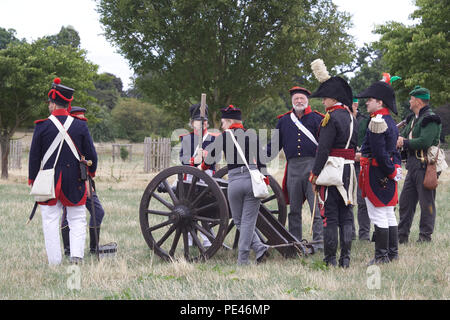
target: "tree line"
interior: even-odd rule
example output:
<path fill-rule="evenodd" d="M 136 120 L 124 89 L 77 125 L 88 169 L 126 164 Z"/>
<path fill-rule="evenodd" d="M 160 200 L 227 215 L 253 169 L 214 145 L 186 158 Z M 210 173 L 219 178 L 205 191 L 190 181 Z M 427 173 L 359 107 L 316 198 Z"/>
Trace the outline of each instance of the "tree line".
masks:
<path fill-rule="evenodd" d="M 276 125 L 276 115 L 288 111 L 291 107 L 288 89 L 295 85 L 316 89 L 318 85 L 310 70 L 310 62 L 317 58 L 323 59 L 331 74 L 347 78 L 355 94 L 379 79 L 384 71 L 403 78 L 393 83 L 400 111 L 397 121 L 409 114 L 408 93 L 416 84 L 426 87 L 432 91 L 432 104 L 443 117 L 443 123 L 450 123 L 448 103 L 450 93 L 447 73 L 450 67 L 448 7 L 445 0 L 415 0 L 417 9 L 410 15 L 415 24 L 408 26 L 395 22 L 377 26 L 373 32 L 380 34 L 380 40 L 358 48 L 348 32 L 352 24 L 350 14 L 338 10 L 332 0 L 270 0 L 261 2 L 256 0 L 157 0 L 151 1 L 99 0 L 97 6 L 107 39 L 118 47 L 135 72 L 132 87 L 124 92 L 122 81 L 112 73 L 98 73 L 98 66 L 87 59 L 85 50 L 81 48 L 79 34 L 73 27 L 63 26 L 58 34 L 43 37 L 30 43 L 16 37 L 16 30 L 0 28 L 0 142 L 2 153 L 2 178 L 7 177 L 7 160 L 9 141 L 19 128 L 33 128 L 33 120 L 48 116 L 47 104 L 45 95 L 54 76 L 62 77 L 64 84 L 76 89 L 74 104 L 86 108 L 90 128 L 95 141 L 111 141 L 117 138 L 141 141 L 147 136 L 169 136 L 173 129 L 187 127 L 189 105 L 199 102 L 200 94 L 206 92 L 211 126 L 219 128 L 219 109 L 232 103 L 243 110 L 246 127 L 271 129 Z M 312 100 L 313 107 L 322 110 L 321 102 Z M 449 128 L 445 126 L 443 135 L 449 135 Z"/>

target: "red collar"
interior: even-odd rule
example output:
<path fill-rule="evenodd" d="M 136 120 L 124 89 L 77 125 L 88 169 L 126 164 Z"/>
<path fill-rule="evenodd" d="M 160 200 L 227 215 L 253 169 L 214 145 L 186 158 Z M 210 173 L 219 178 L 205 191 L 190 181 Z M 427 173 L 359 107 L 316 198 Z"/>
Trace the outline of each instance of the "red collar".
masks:
<path fill-rule="evenodd" d="M 234 123 L 227 129 L 236 129 L 241 128 L 239 129 L 244 129 L 243 125 L 240 123 Z"/>
<path fill-rule="evenodd" d="M 303 116 L 308 114 L 312 112 L 312 110 L 311 106 L 308 105 L 308 106 L 304 109 Z M 297 116 L 295 109 L 293 108 L 291 112 L 298 118 L 298 114 Z"/>
<path fill-rule="evenodd" d="M 306 115 L 312 112 L 311 106 L 308 105 L 306 109 L 304 111 L 304 115 Z"/>
<path fill-rule="evenodd" d="M 57 116 L 67 116 L 69 115 L 69 111 L 68 113 L 67 109 L 55 109 L 52 113 L 52 115 Z"/>
<path fill-rule="evenodd" d="M 388 108 L 384 108 L 383 106 L 383 108 L 372 113 L 371 114 L 371 115 L 369 116 L 374 117 L 379 114 L 382 115 L 390 115 L 390 112 Z"/>
<path fill-rule="evenodd" d="M 342 105 L 336 105 L 326 108 L 327 113 L 328 112 L 331 112 L 337 109 L 342 109 L 346 110 L 346 108 Z"/>

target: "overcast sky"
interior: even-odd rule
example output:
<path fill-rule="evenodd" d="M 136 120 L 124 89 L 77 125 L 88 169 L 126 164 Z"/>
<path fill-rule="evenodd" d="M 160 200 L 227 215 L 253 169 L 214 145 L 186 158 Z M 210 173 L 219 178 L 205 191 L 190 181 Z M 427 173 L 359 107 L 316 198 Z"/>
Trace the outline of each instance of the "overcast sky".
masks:
<path fill-rule="evenodd" d="M 99 65 L 99 72 L 109 72 L 121 78 L 126 90 L 131 84 L 130 78 L 133 74 L 126 60 L 117 53 L 117 49 L 107 42 L 102 34 L 103 30 L 99 20 L 99 16 L 95 9 L 97 3 L 93 0 L 0 0 L 0 27 L 7 29 L 12 28 L 17 31 L 16 36 L 21 39 L 26 38 L 29 42 L 44 36 L 57 34 L 63 26 L 72 25 L 78 32 L 81 39 L 81 47 L 87 50 L 89 60 Z M 341 11 L 346 11 L 351 14 L 354 26 L 350 33 L 354 35 L 359 46 L 377 40 L 377 36 L 371 33 L 375 24 L 380 24 L 392 20 L 409 24 L 408 16 L 415 10 L 411 0 L 333 0 L 339 7 Z"/>

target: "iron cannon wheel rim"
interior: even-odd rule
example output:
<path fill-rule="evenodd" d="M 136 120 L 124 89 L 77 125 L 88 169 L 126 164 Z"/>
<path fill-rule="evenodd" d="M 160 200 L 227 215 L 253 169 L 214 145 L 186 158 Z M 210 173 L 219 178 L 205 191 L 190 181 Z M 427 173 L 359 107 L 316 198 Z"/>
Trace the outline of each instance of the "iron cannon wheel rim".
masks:
<path fill-rule="evenodd" d="M 194 167 L 184 166 L 175 166 L 162 171 L 153 178 L 147 186 L 141 199 L 139 213 L 141 230 L 147 244 L 157 255 L 166 260 L 173 260 L 179 256 L 178 245 L 182 246 L 183 256 L 187 261 L 197 261 L 211 258 L 222 246 L 228 225 L 229 215 L 227 200 L 216 182 L 204 172 Z M 201 240 L 197 232 L 203 233 L 211 242 L 211 247 L 204 248 Z M 214 233 L 204 227 L 204 222 L 212 222 L 216 227 L 216 232 Z M 168 194 L 168 199 L 157 192 L 158 186 L 164 185 Z M 202 180 L 207 187 L 197 194 L 195 185 Z M 178 179 L 176 190 L 172 190 L 168 180 L 172 177 Z M 213 208 L 217 214 L 216 218 L 207 217 L 203 213 Z M 193 176 L 191 184 L 181 182 L 185 174 Z M 200 206 L 206 196 L 216 201 L 206 205 Z M 188 232 L 191 236 L 196 248 L 190 247 L 188 243 Z M 161 215 L 162 222 L 156 223 L 152 220 Z M 163 209 L 155 208 L 156 206 L 163 207 Z"/>

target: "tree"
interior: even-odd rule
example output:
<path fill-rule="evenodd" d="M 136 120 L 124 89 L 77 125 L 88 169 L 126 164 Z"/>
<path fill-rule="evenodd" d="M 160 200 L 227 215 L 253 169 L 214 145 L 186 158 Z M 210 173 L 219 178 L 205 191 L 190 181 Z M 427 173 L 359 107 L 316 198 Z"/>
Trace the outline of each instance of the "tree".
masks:
<path fill-rule="evenodd" d="M 206 93 L 211 119 L 218 121 L 218 109 L 231 103 L 241 107 L 246 115 L 269 97 L 277 97 L 279 93 L 299 82 L 318 85 L 311 75 L 310 62 L 319 57 L 325 60 L 329 68 L 350 62 L 352 58 L 350 53 L 353 46 L 351 37 L 346 32 L 350 25 L 350 17 L 345 13 L 339 12 L 331 0 L 270 0 L 266 1 L 248 0 L 169 0 L 140 1 L 124 0 L 100 0 L 98 6 L 101 21 L 104 25 L 106 37 L 120 48 L 120 52 L 128 59 L 138 77 L 136 84 L 152 103 L 162 107 L 169 112 L 188 119 L 188 106 L 199 101 L 201 93 Z"/>
<path fill-rule="evenodd" d="M 427 88 L 431 91 L 431 99 L 433 104 L 440 105 L 447 103 L 450 97 L 450 80 L 448 76 L 448 70 L 450 70 L 450 25 L 448 5 L 448 0 L 416 0 L 415 5 L 419 8 L 411 14 L 410 18 L 417 19 L 418 23 L 412 26 L 408 26 L 395 22 L 391 22 L 386 25 L 378 27 L 375 32 L 381 35 L 381 39 L 374 45 L 380 49 L 391 74 L 395 74 L 402 77 L 404 89 L 400 95 L 400 100 L 407 100 L 409 91 L 417 84 Z"/>
<path fill-rule="evenodd" d="M 15 35 L 16 35 L 16 30 L 14 29 L 5 29 L 0 27 L 0 50 L 5 49 L 9 43 L 18 43 L 22 41 L 18 39 L 17 39 Z"/>
<path fill-rule="evenodd" d="M 15 132 L 26 120 L 48 116 L 47 101 L 47 94 L 53 79 L 57 76 L 62 79 L 63 84 L 75 89 L 73 104 L 85 105 L 94 99 L 88 95 L 87 90 L 93 87 L 93 79 L 98 67 L 87 60 L 85 51 L 69 46 L 60 46 L 56 47 L 48 46 L 46 39 L 40 39 L 30 44 L 25 42 L 8 46 L 6 49 L 0 50 L 0 142 L 2 154 L 2 179 L 8 179 L 8 165 L 9 141 Z"/>
<path fill-rule="evenodd" d="M 94 82 L 95 89 L 89 92 L 92 96 L 96 98 L 99 104 L 106 106 L 111 110 L 114 108 L 117 103 L 119 98 L 123 93 L 122 89 L 123 85 L 121 79 L 112 74 L 108 73 L 104 73 L 96 75 Z"/>
<path fill-rule="evenodd" d="M 116 106 L 111 113 L 113 121 L 115 125 L 116 135 L 119 138 L 128 139 L 134 142 L 142 142 L 146 136 L 170 136 L 171 132 L 173 128 L 181 128 L 185 127 L 186 123 L 167 114 L 153 105 L 144 101 L 133 98 L 121 98 Z"/>
<path fill-rule="evenodd" d="M 61 29 L 58 34 L 44 37 L 42 38 L 48 41 L 48 45 L 54 47 L 66 45 L 75 48 L 80 48 L 80 44 L 81 40 L 79 35 L 78 32 L 73 28 L 75 27 L 68 25 L 70 26 L 64 27 L 64 25 Z"/>

